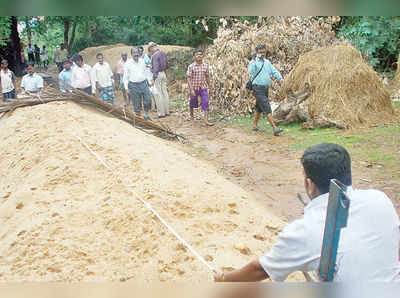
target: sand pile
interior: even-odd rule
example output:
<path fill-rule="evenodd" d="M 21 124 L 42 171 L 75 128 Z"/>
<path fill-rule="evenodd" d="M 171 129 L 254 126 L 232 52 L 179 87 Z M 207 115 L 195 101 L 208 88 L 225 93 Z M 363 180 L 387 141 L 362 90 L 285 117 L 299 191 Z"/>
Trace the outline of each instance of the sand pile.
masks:
<path fill-rule="evenodd" d="M 172 236 L 169 232 L 133 195 L 132 190 L 146 200 L 211 264 L 220 270 L 222 266 L 238 268 L 267 250 L 283 223 L 241 189 L 219 175 L 213 167 L 175 148 L 174 144 L 144 133 L 119 120 L 69 102 L 59 102 L 16 110 L 11 117 L 4 117 L 0 122 L 0 148 L 2 155 L 0 162 L 1 179 L 0 184 L 0 281 L 93 281 L 131 279 L 138 281 L 161 280 L 211 280 L 211 275 L 204 266 Z M 76 135 L 81 138 L 115 170 L 115 176 L 108 170 L 81 144 Z"/>
<path fill-rule="evenodd" d="M 91 47 L 87 48 L 80 52 L 84 59 L 86 63 L 92 66 L 97 62 L 96 57 L 96 53 L 103 53 L 105 61 L 109 63 L 113 71 L 116 71 L 117 64 L 121 58 L 121 52 L 128 52 L 128 58 L 132 58 L 131 57 L 130 53 L 132 46 L 128 46 L 124 44 L 117 44 L 113 45 L 108 45 L 95 47 Z M 168 54 L 168 53 L 181 50 L 189 50 L 192 48 L 183 46 L 165 45 L 160 45 L 159 48 Z M 147 46 L 144 46 L 146 54 L 147 52 Z"/>
<path fill-rule="evenodd" d="M 206 60 L 213 67 L 214 73 L 212 79 L 212 89 L 214 93 L 211 99 L 215 108 L 224 113 L 243 113 L 252 112 L 255 104 L 255 100 L 252 94 L 245 89 L 245 85 L 249 77 L 247 70 L 250 55 L 254 54 L 256 45 L 263 44 L 267 46 L 267 57 L 280 72 L 285 77 L 292 69 L 301 55 L 311 50 L 335 44 L 345 42 L 336 39 L 334 31 L 332 27 L 336 22 L 340 21 L 340 17 L 319 18 L 315 17 L 268 17 L 260 28 L 248 23 L 233 22 L 230 28 L 221 26 L 218 30 L 218 35 L 213 45 L 208 48 Z M 273 100 L 283 100 L 273 93 L 280 88 L 277 84 L 273 81 L 270 90 L 270 94 Z"/>
<path fill-rule="evenodd" d="M 363 125 L 390 123 L 393 119 L 394 113 L 389 94 L 375 71 L 362 58 L 358 50 L 349 46 L 335 46 L 309 52 L 301 56 L 297 64 L 286 78 L 281 89 L 281 97 L 287 97 L 289 88 L 295 92 L 303 90 L 306 84 L 310 85 L 311 95 L 303 103 L 304 107 L 301 120 L 307 122 L 304 127 L 314 127 L 337 126 L 347 128 Z M 297 121 L 294 116 L 293 121 Z"/>

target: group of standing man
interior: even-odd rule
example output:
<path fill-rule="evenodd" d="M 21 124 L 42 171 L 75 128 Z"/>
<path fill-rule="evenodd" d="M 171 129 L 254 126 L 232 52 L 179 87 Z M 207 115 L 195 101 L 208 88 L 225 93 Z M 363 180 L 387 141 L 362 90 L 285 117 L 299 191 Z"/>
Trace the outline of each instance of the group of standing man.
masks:
<path fill-rule="evenodd" d="M 43 63 L 43 68 L 46 69 L 48 68 L 49 60 L 49 58 L 46 47 L 44 44 L 41 50 L 36 44 L 33 46 L 29 43 L 27 48 L 28 62 L 32 64 L 35 64 L 39 66 Z M 25 56 L 23 60 L 24 62 L 25 58 Z"/>
<path fill-rule="evenodd" d="M 131 59 L 127 59 L 127 53 L 122 53 L 117 69 L 120 79 L 120 83 L 123 88 L 123 95 L 127 104 L 129 97 L 132 101 L 135 113 L 140 114 L 143 107 L 145 119 L 150 119 L 149 112 L 151 109 L 151 94 L 153 94 L 157 111 L 157 118 L 163 118 L 169 116 L 170 111 L 169 106 L 169 97 L 167 87 L 167 79 L 165 71 L 168 69 L 168 59 L 166 53 L 160 50 L 155 42 L 149 42 L 148 49 L 149 56 L 145 54 L 142 46 L 131 48 Z"/>
<path fill-rule="evenodd" d="M 132 101 L 135 113 L 140 114 L 144 109 L 144 118 L 150 119 L 149 112 L 152 106 L 152 95 L 154 96 L 157 113 L 157 118 L 169 117 L 169 97 L 167 87 L 167 79 L 165 71 L 168 67 L 168 58 L 165 52 L 159 49 L 157 43 L 151 42 L 148 45 L 148 56 L 144 51 L 143 46 L 133 47 L 131 51 L 131 59 L 125 52 L 121 53 L 121 58 L 117 66 L 117 73 L 125 101 L 125 105 Z M 71 91 L 71 86 L 90 94 L 98 93 L 102 100 L 110 104 L 114 104 L 114 75 L 109 64 L 105 61 L 102 52 L 96 55 L 97 63 L 92 67 L 84 63 L 82 55 L 74 54 L 71 58 L 63 45 L 55 47 L 54 60 L 60 72 L 59 79 L 61 92 Z M 266 57 L 266 45 L 257 45 L 256 50 L 256 56 L 252 58 L 248 66 L 248 70 L 253 84 L 252 91 L 256 100 L 253 130 L 259 131 L 258 124 L 261 114 L 265 115 L 273 130 L 273 134 L 277 136 L 283 131 L 275 125 L 272 115 L 272 110 L 268 98 L 268 91 L 272 75 L 278 80 L 282 80 L 282 76 Z M 187 78 L 190 95 L 189 107 L 191 120 L 194 120 L 194 109 L 199 107 L 198 98 L 201 98 L 201 108 L 204 113 L 204 121 L 206 125 L 212 125 L 208 119 L 209 110 L 210 74 L 210 66 L 203 62 L 203 50 L 194 50 L 193 55 L 194 62 L 187 67 Z M 15 98 L 15 89 L 9 90 L 15 78 L 12 73 L 7 73 L 7 66 L 2 66 L 1 79 L 5 85 L 2 89 L 4 100 Z M 29 44 L 28 49 L 28 57 L 31 68 L 38 55 L 40 60 L 40 49 Z M 45 46 L 43 46 L 43 52 L 47 58 Z M 7 65 L 6 60 L 2 64 Z"/>
<path fill-rule="evenodd" d="M 145 54 L 142 46 L 131 48 L 131 57 L 129 60 L 126 52 L 121 53 L 121 58 L 117 66 L 117 72 L 120 86 L 122 90 L 126 106 L 131 99 L 136 114 L 139 116 L 144 109 L 144 118 L 150 120 L 149 112 L 152 105 L 151 95 L 153 94 L 159 119 L 169 115 L 169 97 L 167 87 L 167 80 L 165 72 L 168 67 L 168 59 L 166 54 L 158 48 L 157 43 L 149 42 L 148 49 L 149 56 Z M 109 64 L 105 61 L 102 53 L 96 54 L 97 63 L 92 67 L 84 63 L 82 55 L 76 54 L 69 59 L 63 60 L 63 70 L 59 73 L 60 91 L 65 92 L 70 90 L 69 86 L 79 89 L 89 94 L 94 94 L 98 91 L 101 99 L 110 104 L 114 104 L 114 93 L 115 85 L 114 75 Z"/>

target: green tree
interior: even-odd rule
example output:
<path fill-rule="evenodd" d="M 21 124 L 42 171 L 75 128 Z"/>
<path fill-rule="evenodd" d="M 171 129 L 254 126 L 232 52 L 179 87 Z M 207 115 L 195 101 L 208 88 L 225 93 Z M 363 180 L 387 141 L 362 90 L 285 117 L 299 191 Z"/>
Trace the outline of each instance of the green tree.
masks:
<path fill-rule="evenodd" d="M 362 17 L 343 17 L 338 29 L 338 36 L 342 36 L 350 41 L 353 45 L 359 49 L 370 64 L 380 70 L 387 71 L 396 60 L 398 56 L 400 48 L 400 17 L 368 16 L 364 16 Z"/>
<path fill-rule="evenodd" d="M 7 16 L 4 16 L 0 17 L 0 45 L 2 46 L 6 45 L 8 40 L 10 36 L 11 30 L 10 23 L 11 25 L 11 17 Z"/>

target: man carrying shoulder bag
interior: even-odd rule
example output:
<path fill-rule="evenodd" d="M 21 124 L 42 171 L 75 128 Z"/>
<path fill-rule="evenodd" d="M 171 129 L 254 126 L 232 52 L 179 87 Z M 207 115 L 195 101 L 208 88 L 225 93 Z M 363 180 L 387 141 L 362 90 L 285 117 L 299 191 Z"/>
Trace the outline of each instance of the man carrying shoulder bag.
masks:
<path fill-rule="evenodd" d="M 266 54 L 266 49 L 265 45 L 258 45 L 256 48 L 256 59 L 250 61 L 248 68 L 248 72 L 251 76 L 250 80 L 246 83 L 246 88 L 252 90 L 254 95 L 256 99 L 255 113 L 255 117 L 253 127 L 253 131 L 259 131 L 258 123 L 261 113 L 265 115 L 273 130 L 273 135 L 278 136 L 283 130 L 277 127 L 272 117 L 272 110 L 268 98 L 268 91 L 270 80 L 272 74 L 277 80 L 283 80 L 281 75 L 268 59 L 265 58 Z"/>

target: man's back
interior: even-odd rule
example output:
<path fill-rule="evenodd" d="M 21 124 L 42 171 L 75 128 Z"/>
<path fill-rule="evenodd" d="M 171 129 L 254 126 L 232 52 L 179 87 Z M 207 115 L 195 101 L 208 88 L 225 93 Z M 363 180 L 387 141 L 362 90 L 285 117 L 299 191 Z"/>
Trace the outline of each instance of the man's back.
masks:
<path fill-rule="evenodd" d="M 351 201 L 347 227 L 342 229 L 337 258 L 337 272 L 334 281 L 389 281 L 400 280 L 399 257 L 400 227 L 399 218 L 389 198 L 382 192 L 375 190 L 354 190 L 350 188 L 347 193 Z M 311 255 L 318 256 L 318 260 L 313 265 L 314 269 L 318 269 L 319 257 L 321 251 L 328 199 L 327 193 L 321 197 L 315 198 L 305 210 L 304 222 L 305 228 L 305 234 L 310 236 L 306 242 Z"/>
<path fill-rule="evenodd" d="M 400 281 L 399 253 L 400 231 L 400 223 L 399 218 L 389 198 L 382 192 L 375 190 L 354 190 L 350 187 L 347 192 L 350 199 L 350 207 L 347 227 L 341 230 L 338 253 L 336 261 L 337 272 L 333 281 L 382 281 L 386 282 L 393 281 Z M 304 208 L 304 217 L 288 225 L 280 234 L 277 242 L 270 251 L 259 259 L 261 265 L 271 278 L 276 281 L 284 281 L 290 273 L 297 271 L 318 271 L 322 246 L 328 200 L 328 193 L 315 198 Z"/>

